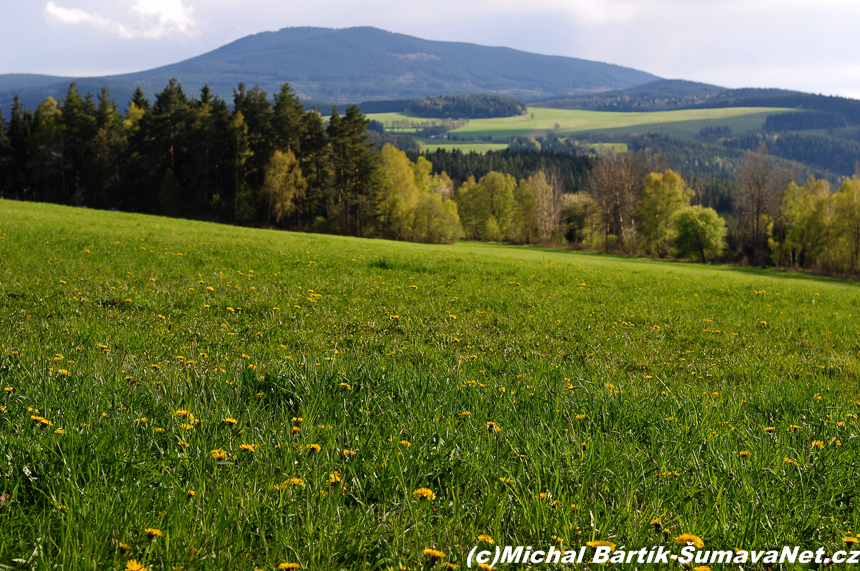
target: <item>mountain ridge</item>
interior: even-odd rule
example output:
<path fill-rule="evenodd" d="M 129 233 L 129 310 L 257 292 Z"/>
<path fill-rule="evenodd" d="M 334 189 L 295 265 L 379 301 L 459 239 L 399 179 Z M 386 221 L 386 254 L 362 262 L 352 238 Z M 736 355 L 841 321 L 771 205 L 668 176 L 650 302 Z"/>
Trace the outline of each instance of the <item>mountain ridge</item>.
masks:
<path fill-rule="evenodd" d="M 628 88 L 660 78 L 649 73 L 616 65 L 569 57 L 537 54 L 505 47 L 492 47 L 469 43 L 428 40 L 369 27 L 335 29 L 300 27 L 249 35 L 193 58 L 144 71 L 90 78 L 61 78 L 55 83 L 23 84 L 20 76 L 13 83 L 8 76 L 0 76 L 0 105 L 6 107 L 16 92 L 30 108 L 49 95 L 57 99 L 64 95 L 71 81 L 76 81 L 79 91 L 97 93 L 106 85 L 118 101 L 127 101 L 136 86 L 140 85 L 148 97 L 160 90 L 175 76 L 188 92 L 195 92 L 207 83 L 215 94 L 229 101 L 239 82 L 258 86 L 271 94 L 287 81 L 302 99 L 342 104 L 385 99 L 416 99 L 430 95 L 487 93 L 515 97 L 525 101 Z"/>

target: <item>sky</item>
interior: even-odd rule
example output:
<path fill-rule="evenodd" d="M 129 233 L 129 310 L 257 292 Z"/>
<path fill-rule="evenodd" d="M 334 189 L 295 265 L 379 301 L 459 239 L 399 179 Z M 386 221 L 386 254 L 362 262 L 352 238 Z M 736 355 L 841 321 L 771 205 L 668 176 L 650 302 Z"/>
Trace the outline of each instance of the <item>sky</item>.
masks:
<path fill-rule="evenodd" d="M 458 41 L 608 62 L 638 69 L 666 78 L 693 80 L 728 87 L 774 87 L 860 98 L 860 51 L 856 49 L 855 28 L 860 19 L 860 2 L 849 0 L 472 0 L 314 0 L 27 0 L 23 2 L 4 0 L 0 25 L 0 73 L 35 73 L 80 77 L 140 71 L 194 57 L 249 34 L 297 26 L 340 28 L 370 26 L 431 40 Z"/>

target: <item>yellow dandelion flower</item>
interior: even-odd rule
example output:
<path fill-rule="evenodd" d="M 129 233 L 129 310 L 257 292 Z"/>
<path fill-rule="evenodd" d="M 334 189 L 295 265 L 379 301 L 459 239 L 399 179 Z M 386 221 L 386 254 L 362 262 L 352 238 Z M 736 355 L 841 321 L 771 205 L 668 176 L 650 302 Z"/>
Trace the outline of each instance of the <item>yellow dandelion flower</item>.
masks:
<path fill-rule="evenodd" d="M 739 452 L 739 457 L 742 458 L 746 458 L 750 457 L 751 453 L 748 451 L 743 451 Z"/>
<path fill-rule="evenodd" d="M 300 564 L 296 563 L 285 562 L 280 564 L 279 563 L 278 569 L 281 570 L 286 570 L 301 569 L 301 568 Z"/>
<path fill-rule="evenodd" d="M 319 453 L 321 449 L 320 445 L 316 444 L 311 444 L 306 446 L 306 450 L 308 454 L 314 454 Z"/>
<path fill-rule="evenodd" d="M 220 461 L 227 460 L 229 456 L 227 452 L 222 449 L 216 449 L 211 451 L 211 455 L 216 461 Z"/>
<path fill-rule="evenodd" d="M 255 451 L 255 446 L 257 445 L 247 444 L 242 444 L 241 446 L 240 444 L 240 449 L 246 451 L 250 453 L 254 453 Z"/>
<path fill-rule="evenodd" d="M 189 499 L 194 497 L 196 494 L 197 493 L 193 490 L 188 490 L 187 492 L 187 496 Z"/>
<path fill-rule="evenodd" d="M 235 419 L 229 417 L 223 419 L 223 422 L 231 426 L 236 425 L 238 421 Z"/>
<path fill-rule="evenodd" d="M 461 418 L 462 417 L 471 417 L 472 415 L 472 413 L 468 411 L 464 411 L 460 413 Z"/>
<path fill-rule="evenodd" d="M 445 553 L 441 551 L 432 549 L 424 549 L 423 551 L 424 555 L 428 556 L 430 559 L 435 560 L 442 559 L 446 557 Z"/>
<path fill-rule="evenodd" d="M 413 498 L 418 499 L 425 499 L 431 501 L 436 499 L 436 494 L 428 488 L 419 488 L 413 492 Z"/>
<path fill-rule="evenodd" d="M 67 376 L 70 374 L 68 370 L 64 369 L 61 369 L 57 371 L 58 373 L 59 374 L 63 376 Z"/>
<path fill-rule="evenodd" d="M 119 542 L 118 547 L 122 550 L 126 552 L 130 551 L 132 548 L 132 546 Z"/>
<path fill-rule="evenodd" d="M 342 452 L 344 456 L 348 459 L 351 459 L 357 456 L 357 452 L 351 450 L 343 449 Z"/>
<path fill-rule="evenodd" d="M 301 431 L 300 427 L 296 426 L 293 426 L 291 429 L 291 434 L 295 434 L 301 432 Z"/>
<path fill-rule="evenodd" d="M 825 447 L 823 441 L 818 440 L 814 440 L 812 443 L 812 447 L 821 448 Z"/>
<path fill-rule="evenodd" d="M 497 433 L 501 431 L 501 428 L 494 422 L 487 422 L 486 424 L 487 428 L 490 433 Z"/>
<path fill-rule="evenodd" d="M 653 527 L 660 528 L 661 526 L 661 520 L 658 518 L 656 518 L 650 521 L 650 525 L 655 526 Z"/>
<path fill-rule="evenodd" d="M 707 566 L 698 566 L 694 568 L 693 571 L 712 571 L 711 567 Z M 766 324 L 764 321 L 763 324 Z"/>
<path fill-rule="evenodd" d="M 408 448 L 412 445 L 411 444 L 409 441 L 403 440 L 398 443 L 401 445 Z"/>
<path fill-rule="evenodd" d="M 482 534 L 477 537 L 477 541 L 482 542 L 489 544 L 495 544 L 495 542 L 491 536 L 486 534 Z"/>
<path fill-rule="evenodd" d="M 147 528 L 144 530 L 148 535 L 150 539 L 152 539 L 163 536 L 163 532 L 160 530 L 156 528 Z"/>
<path fill-rule="evenodd" d="M 583 414 L 578 414 L 580 415 L 576 415 L 575 419 L 578 420 L 585 420 L 587 417 L 587 415 Z"/>
<path fill-rule="evenodd" d="M 499 480 L 501 482 L 504 484 L 508 484 L 509 485 L 514 483 L 514 480 L 511 478 L 500 477 Z"/>
<path fill-rule="evenodd" d="M 483 571 L 494 571 L 497 569 L 496 568 L 484 563 L 479 563 L 477 567 Z"/>
<path fill-rule="evenodd" d="M 686 533 L 680 535 L 675 538 L 675 543 L 688 545 L 691 544 L 696 547 L 700 549 L 704 547 L 704 543 L 702 539 L 695 535 Z"/>
<path fill-rule="evenodd" d="M 330 485 L 336 485 L 342 481 L 341 475 L 339 471 L 332 471 L 330 473 L 328 481 Z"/>
<path fill-rule="evenodd" d="M 853 545 L 858 543 L 858 538 L 852 536 L 842 537 L 843 542 L 844 542 L 849 545 Z"/>
<path fill-rule="evenodd" d="M 798 463 L 794 460 L 790 458 L 786 457 L 783 462 L 794 466 L 798 466 Z"/>
<path fill-rule="evenodd" d="M 129 560 L 126 565 L 126 571 L 147 571 L 145 566 L 139 563 L 135 560 Z"/>
<path fill-rule="evenodd" d="M 600 540 L 592 541 L 586 542 L 586 546 L 594 548 L 601 547 L 609 547 L 613 552 L 617 545 L 608 541 Z"/>
<path fill-rule="evenodd" d="M 765 427 L 764 430 L 765 432 L 770 433 L 774 432 L 775 428 L 776 427 Z"/>

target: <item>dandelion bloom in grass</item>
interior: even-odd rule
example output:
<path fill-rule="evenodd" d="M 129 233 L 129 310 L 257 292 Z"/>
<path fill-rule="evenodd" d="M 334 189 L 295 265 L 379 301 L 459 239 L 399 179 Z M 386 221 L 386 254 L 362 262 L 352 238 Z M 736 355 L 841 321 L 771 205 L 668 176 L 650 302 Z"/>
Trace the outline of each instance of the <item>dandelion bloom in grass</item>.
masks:
<path fill-rule="evenodd" d="M 497 569 L 496 568 L 484 563 L 479 563 L 477 567 L 483 571 L 494 571 Z"/>
<path fill-rule="evenodd" d="M 187 495 L 189 499 L 194 497 L 196 494 L 197 493 L 193 490 L 188 490 L 187 493 Z"/>
<path fill-rule="evenodd" d="M 699 537 L 695 535 L 686 533 L 680 535 L 675 538 L 675 543 L 680 544 L 689 545 L 691 544 L 697 548 L 703 548 L 704 544 L 703 540 Z"/>
<path fill-rule="evenodd" d="M 256 452 L 255 451 L 255 445 L 249 444 L 242 444 L 239 449 L 252 453 Z"/>
<path fill-rule="evenodd" d="M 460 413 L 460 416 L 465 417 L 471 417 L 472 415 L 472 413 L 468 411 L 464 411 Z"/>
<path fill-rule="evenodd" d="M 486 423 L 487 428 L 490 433 L 497 433 L 501 431 L 501 428 L 494 422 L 491 421 Z"/>
<path fill-rule="evenodd" d="M 775 428 L 776 427 L 765 427 L 764 430 L 765 432 L 770 433 L 774 432 Z"/>
<path fill-rule="evenodd" d="M 794 460 L 790 458 L 786 457 L 783 462 L 794 466 L 798 466 L 798 463 Z"/>
<path fill-rule="evenodd" d="M 482 534 L 477 537 L 477 541 L 482 542 L 489 544 L 495 544 L 495 542 L 491 536 L 486 534 Z"/>
<path fill-rule="evenodd" d="M 437 550 L 428 548 L 423 550 L 424 555 L 428 556 L 430 559 L 435 560 L 446 558 L 446 554 L 444 552 Z"/>
<path fill-rule="evenodd" d="M 413 492 L 413 498 L 418 499 L 425 499 L 431 501 L 436 499 L 436 494 L 431 490 L 427 488 L 419 488 Z"/>
<path fill-rule="evenodd" d="M 302 479 L 293 477 L 287 480 L 283 483 L 275 486 L 275 489 L 279 491 L 282 490 L 287 489 L 292 486 L 304 486 L 305 484 Z"/>
<path fill-rule="evenodd" d="M 617 545 L 608 541 L 600 540 L 592 541 L 586 542 L 586 546 L 594 548 L 603 547 L 608 547 L 614 551 Z"/>
<path fill-rule="evenodd" d="M 320 445 L 316 444 L 311 444 L 306 446 L 306 450 L 309 455 L 312 455 L 320 452 L 322 450 L 321 449 Z"/>
<path fill-rule="evenodd" d="M 347 383 L 340 383 L 339 386 L 345 390 L 351 390 L 352 386 Z"/>
<path fill-rule="evenodd" d="M 851 536 L 847 536 L 842 538 L 843 542 L 847 544 L 849 546 L 853 546 L 857 544 L 858 542 L 858 538 Z"/>
<path fill-rule="evenodd" d="M 742 458 L 746 458 L 750 457 L 751 453 L 748 451 L 743 451 L 739 452 L 739 457 Z"/>
<path fill-rule="evenodd" d="M 216 449 L 211 451 L 211 454 L 213 458 L 217 461 L 225 460 L 229 457 L 228 456 L 227 452 L 222 449 Z"/>
<path fill-rule="evenodd" d="M 58 373 L 59 374 L 63 376 L 67 376 L 70 374 L 68 370 L 64 369 L 61 369 L 57 371 Z"/>
<path fill-rule="evenodd" d="M 121 542 L 120 541 L 118 545 L 121 550 L 126 551 L 126 552 L 131 550 L 133 548 L 129 545 L 125 544 Z"/>
<path fill-rule="evenodd" d="M 580 415 L 576 415 L 575 419 L 578 420 L 585 420 L 587 417 L 587 415 L 583 414 L 578 414 Z"/>
<path fill-rule="evenodd" d="M 129 560 L 126 565 L 126 571 L 146 571 L 146 567 L 139 563 L 135 560 Z"/>
<path fill-rule="evenodd" d="M 823 441 L 818 440 L 814 440 L 812 443 L 812 447 L 818 448 L 822 448 L 825 446 L 824 445 Z"/>
<path fill-rule="evenodd" d="M 301 565 L 297 563 L 285 562 L 280 564 L 279 563 L 278 570 L 282 570 L 301 569 Z"/>
<path fill-rule="evenodd" d="M 513 484 L 514 482 L 515 481 L 511 478 L 500 477 L 499 480 L 501 482 L 504 484 Z"/>
<path fill-rule="evenodd" d="M 163 535 L 162 531 L 156 528 L 147 528 L 144 530 L 148 535 L 151 539 L 152 539 L 163 536 Z"/>
<path fill-rule="evenodd" d="M 457 565 L 449 562 L 446 562 L 445 567 L 445 569 L 457 569 L 458 567 Z"/>
<path fill-rule="evenodd" d="M 407 448 L 411 446 L 411 444 L 409 441 L 403 440 L 399 442 L 399 444 Z"/>
<path fill-rule="evenodd" d="M 707 566 L 696 566 L 693 571 L 712 571 L 711 567 Z"/>
<path fill-rule="evenodd" d="M 792 425 L 787 429 L 791 432 L 795 432 L 801 429 L 801 427 L 796 425 Z"/>
<path fill-rule="evenodd" d="M 661 520 L 658 518 L 656 518 L 650 521 L 650 525 L 654 526 L 656 528 L 660 528 L 661 526 Z"/>
<path fill-rule="evenodd" d="M 348 459 L 355 458 L 353 457 L 357 456 L 357 452 L 353 451 L 354 450 L 343 449 L 342 451 L 344 456 Z"/>
<path fill-rule="evenodd" d="M 341 475 L 339 471 L 332 471 L 330 473 L 328 481 L 330 485 L 336 485 L 342 481 Z"/>
<path fill-rule="evenodd" d="M 223 422 L 231 426 L 236 425 L 238 421 L 235 419 L 229 417 L 223 419 Z"/>

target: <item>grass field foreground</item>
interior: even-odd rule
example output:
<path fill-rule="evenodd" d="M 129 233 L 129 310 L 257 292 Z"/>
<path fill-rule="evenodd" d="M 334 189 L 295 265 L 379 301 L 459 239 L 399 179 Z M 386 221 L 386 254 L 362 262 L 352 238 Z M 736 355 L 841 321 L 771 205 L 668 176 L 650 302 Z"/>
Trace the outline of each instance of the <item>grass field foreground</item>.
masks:
<path fill-rule="evenodd" d="M 845 537 L 860 531 L 857 494 L 860 332 L 857 283 L 790 273 L 621 258 L 559 250 L 467 243 L 433 246 L 259 230 L 0 200 L 0 483 L 0 564 L 15 568 L 68 570 L 144 566 L 148 569 L 270 569 L 293 562 L 305 569 L 421 569 L 463 564 L 481 534 L 499 544 L 577 547 L 598 539 L 633 548 L 673 543 L 680 533 L 696 533 L 710 550 L 793 545 L 839 549 Z M 445 552 L 443 561 L 429 560 L 425 548 Z"/>

